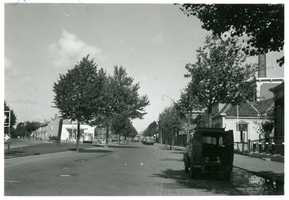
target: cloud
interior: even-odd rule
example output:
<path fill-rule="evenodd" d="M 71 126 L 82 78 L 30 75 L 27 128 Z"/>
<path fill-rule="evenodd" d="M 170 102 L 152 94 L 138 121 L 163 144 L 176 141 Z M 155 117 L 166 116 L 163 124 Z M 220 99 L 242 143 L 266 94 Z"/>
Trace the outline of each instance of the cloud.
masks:
<path fill-rule="evenodd" d="M 12 78 L 17 77 L 18 73 L 19 74 L 18 70 L 14 67 L 13 68 L 12 61 L 5 57 L 4 60 L 5 76 L 6 80 L 8 78 Z"/>
<path fill-rule="evenodd" d="M 76 35 L 69 33 L 65 30 L 63 30 L 62 35 L 58 42 L 53 44 L 49 45 L 48 50 L 54 66 L 59 68 L 61 67 L 65 68 L 65 67 L 73 65 L 77 62 L 83 57 L 89 54 L 91 58 L 95 58 L 97 60 L 105 60 L 109 57 L 107 55 L 103 54 L 102 49 L 101 49 L 96 46 L 91 46 L 82 41 L 83 40 L 78 39 Z"/>
<path fill-rule="evenodd" d="M 164 44 L 163 35 L 164 34 L 158 34 L 157 36 L 153 38 L 153 40 L 156 45 L 160 45 Z"/>
<path fill-rule="evenodd" d="M 12 61 L 5 57 L 5 64 L 4 62 L 5 66 L 5 70 L 7 70 L 11 69 L 12 63 Z"/>

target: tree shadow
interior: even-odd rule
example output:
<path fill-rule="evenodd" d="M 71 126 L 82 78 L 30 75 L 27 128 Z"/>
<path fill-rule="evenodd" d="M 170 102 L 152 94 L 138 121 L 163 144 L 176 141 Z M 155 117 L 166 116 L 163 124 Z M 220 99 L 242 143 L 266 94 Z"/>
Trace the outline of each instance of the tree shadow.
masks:
<path fill-rule="evenodd" d="M 166 179 L 172 179 L 176 182 L 174 183 L 167 183 L 162 186 L 170 189 L 175 188 L 186 188 L 200 190 L 211 193 L 211 194 L 224 195 L 246 195 L 248 194 L 243 191 L 246 189 L 241 189 L 248 187 L 248 185 L 244 183 L 233 184 L 229 181 L 224 181 L 222 175 L 223 174 L 208 174 L 204 173 L 198 174 L 198 175 L 197 179 L 190 179 L 189 174 L 190 173 L 185 173 L 185 171 L 183 170 L 179 170 L 167 169 L 158 174 L 153 174 L 153 177 L 158 177 Z"/>
<path fill-rule="evenodd" d="M 106 150 L 100 149 L 81 149 L 80 147 L 79 152 L 80 153 L 112 153 L 113 151 Z M 76 148 L 69 148 L 69 151 L 76 151 Z"/>
<path fill-rule="evenodd" d="M 176 159 L 178 158 L 167 158 L 169 157 L 160 159 L 160 161 L 179 161 L 183 162 L 183 159 L 181 158 Z"/>
<path fill-rule="evenodd" d="M 144 148 L 142 147 L 131 146 L 123 145 L 108 145 L 108 148 Z M 93 146 L 105 148 L 105 146 L 99 145 L 95 145 Z"/>

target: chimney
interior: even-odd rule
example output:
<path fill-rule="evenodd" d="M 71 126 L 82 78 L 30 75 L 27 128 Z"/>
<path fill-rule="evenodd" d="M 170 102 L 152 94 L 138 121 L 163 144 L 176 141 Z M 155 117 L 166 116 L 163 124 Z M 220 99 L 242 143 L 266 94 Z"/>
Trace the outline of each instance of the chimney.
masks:
<path fill-rule="evenodd" d="M 259 54 L 258 59 L 258 78 L 265 78 L 266 76 L 266 55 L 264 52 L 263 54 Z"/>

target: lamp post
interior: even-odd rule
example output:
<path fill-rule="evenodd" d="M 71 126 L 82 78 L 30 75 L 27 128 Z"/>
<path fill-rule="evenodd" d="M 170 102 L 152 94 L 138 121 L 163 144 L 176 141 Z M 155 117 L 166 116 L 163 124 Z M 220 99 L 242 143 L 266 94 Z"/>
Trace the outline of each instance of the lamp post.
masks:
<path fill-rule="evenodd" d="M 166 97 L 170 99 L 170 106 L 172 106 L 172 102 L 175 103 L 175 101 L 170 97 L 166 95 L 163 95 L 162 98 L 163 101 L 165 96 Z"/>

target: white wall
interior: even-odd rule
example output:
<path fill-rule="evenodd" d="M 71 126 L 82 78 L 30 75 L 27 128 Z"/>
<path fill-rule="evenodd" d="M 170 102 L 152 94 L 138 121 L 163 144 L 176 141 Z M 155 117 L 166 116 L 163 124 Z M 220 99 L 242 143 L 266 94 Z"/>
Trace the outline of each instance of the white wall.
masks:
<path fill-rule="evenodd" d="M 69 138 L 69 133 L 67 129 L 73 129 L 73 133 L 76 133 L 77 129 L 77 124 L 63 124 L 62 129 L 61 136 L 61 140 L 68 140 Z M 84 133 L 91 133 L 93 136 L 94 138 L 94 127 L 87 125 L 80 125 L 80 129 L 84 130 Z"/>
<path fill-rule="evenodd" d="M 263 120 L 257 119 L 244 119 L 240 118 L 239 120 L 235 119 L 225 119 L 224 122 L 224 126 L 226 130 L 233 130 L 234 134 L 234 141 L 236 142 L 240 142 L 241 140 L 240 131 L 236 131 L 236 123 L 241 120 L 247 122 L 248 124 L 248 131 L 249 132 L 245 133 L 245 141 L 249 140 L 247 139 L 253 140 L 257 140 L 259 139 L 259 135 L 257 132 L 257 124 L 254 122 L 260 122 Z"/>

